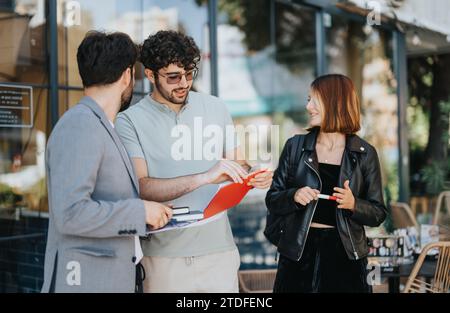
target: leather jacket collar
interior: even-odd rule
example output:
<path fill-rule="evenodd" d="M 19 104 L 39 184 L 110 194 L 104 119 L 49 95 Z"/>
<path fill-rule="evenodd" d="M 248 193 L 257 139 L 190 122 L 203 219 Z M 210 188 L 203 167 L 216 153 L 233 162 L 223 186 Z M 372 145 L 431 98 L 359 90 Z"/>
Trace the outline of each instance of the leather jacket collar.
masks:
<path fill-rule="evenodd" d="M 367 153 L 367 150 L 362 139 L 356 135 L 352 134 L 346 136 L 346 150 L 357 153 Z M 320 127 L 314 127 L 309 133 L 305 135 L 304 150 L 311 151 L 315 151 L 315 148 L 318 135 L 320 131 Z"/>

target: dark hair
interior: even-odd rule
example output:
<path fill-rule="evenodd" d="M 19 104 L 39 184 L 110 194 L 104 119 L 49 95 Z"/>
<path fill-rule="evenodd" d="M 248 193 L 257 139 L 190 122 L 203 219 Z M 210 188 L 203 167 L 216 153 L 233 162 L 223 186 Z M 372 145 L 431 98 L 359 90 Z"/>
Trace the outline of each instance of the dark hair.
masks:
<path fill-rule="evenodd" d="M 140 60 L 145 68 L 152 70 L 153 72 L 157 72 L 162 68 L 166 67 L 171 64 L 175 64 L 186 69 L 196 68 L 201 58 L 199 49 L 195 43 L 192 37 L 183 34 L 179 32 L 171 31 L 158 31 L 157 33 L 148 37 L 142 45 L 140 53 Z"/>
<path fill-rule="evenodd" d="M 79 71 L 82 81 L 84 87 L 88 87 L 98 85 L 106 85 L 116 82 L 127 68 L 134 66 L 138 57 L 138 48 L 127 34 L 119 32 L 107 33 L 95 31 L 88 32 L 78 48 L 77 55 L 77 59 Z"/>
<path fill-rule="evenodd" d="M 323 116 L 321 128 L 321 131 L 326 132 L 338 132 L 346 134 L 353 134 L 360 130 L 360 103 L 353 84 L 350 78 L 340 74 L 329 74 L 316 78 L 311 85 L 311 91 L 317 96 L 323 111 Z"/>

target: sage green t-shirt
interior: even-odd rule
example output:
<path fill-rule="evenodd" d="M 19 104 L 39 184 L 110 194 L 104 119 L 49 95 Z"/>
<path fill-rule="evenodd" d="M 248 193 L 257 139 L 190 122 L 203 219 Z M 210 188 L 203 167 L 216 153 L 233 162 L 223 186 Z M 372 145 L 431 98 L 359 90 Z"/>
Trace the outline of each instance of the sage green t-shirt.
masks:
<path fill-rule="evenodd" d="M 207 171 L 217 163 L 224 155 L 224 151 L 235 149 L 238 145 L 231 117 L 224 103 L 216 97 L 191 91 L 187 102 L 178 114 L 166 106 L 157 102 L 147 95 L 139 102 L 118 115 L 115 124 L 116 129 L 131 158 L 144 158 L 147 164 L 149 177 L 160 178 L 171 178 L 195 174 Z M 177 230 L 172 230 L 151 235 L 150 240 L 142 240 L 143 253 L 147 256 L 179 257 L 196 256 L 230 250 L 236 248 L 229 223 L 228 217 L 225 213 L 221 218 L 201 226 Z M 217 189 L 218 185 L 205 185 L 179 198 L 168 202 L 178 206 L 189 206 L 191 210 L 203 210 Z"/>

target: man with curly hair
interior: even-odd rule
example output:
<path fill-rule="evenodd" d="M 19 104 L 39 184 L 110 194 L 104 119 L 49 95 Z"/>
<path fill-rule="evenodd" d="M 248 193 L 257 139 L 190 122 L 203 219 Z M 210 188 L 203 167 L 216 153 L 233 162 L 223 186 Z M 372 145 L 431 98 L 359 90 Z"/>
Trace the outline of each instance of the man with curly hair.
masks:
<path fill-rule="evenodd" d="M 140 186 L 140 195 L 142 199 L 190 206 L 191 210 L 203 210 L 217 189 L 217 185 L 226 181 L 242 182 L 248 173 L 250 167 L 242 156 L 235 136 L 232 119 L 224 103 L 216 97 L 192 91 L 193 80 L 196 76 L 200 59 L 200 51 L 192 38 L 179 32 L 171 31 L 160 31 L 146 39 L 141 48 L 141 61 L 145 68 L 145 74 L 153 86 L 152 92 L 138 103 L 119 115 L 116 122 L 116 128 L 133 162 Z M 238 281 L 237 274 L 240 264 L 240 257 L 233 238 L 227 214 L 223 214 L 216 219 L 201 226 L 153 234 L 149 239 L 142 241 L 145 256 L 142 261 L 147 274 L 144 283 L 144 292 L 238 292 Z M 213 136 L 212 140 L 216 145 L 215 158 L 203 156 L 205 145 L 199 146 L 194 143 L 185 148 L 195 155 L 190 158 L 176 157 L 176 147 L 180 139 L 175 136 L 186 129 L 194 133 L 192 138 L 196 137 L 199 131 L 202 137 L 207 128 L 212 126 L 220 130 L 223 136 Z M 250 182 L 254 187 L 264 189 L 270 186 L 273 174 L 270 170 L 255 177 Z M 232 128 L 231 132 L 225 130 Z"/>

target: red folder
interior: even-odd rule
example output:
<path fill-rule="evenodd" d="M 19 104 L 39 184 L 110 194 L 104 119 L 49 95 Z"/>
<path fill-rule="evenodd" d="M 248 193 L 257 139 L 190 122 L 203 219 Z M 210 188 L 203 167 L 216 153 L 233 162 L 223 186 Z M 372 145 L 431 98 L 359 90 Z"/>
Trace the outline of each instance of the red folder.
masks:
<path fill-rule="evenodd" d="M 213 198 L 210 202 L 207 207 L 204 211 L 204 219 L 211 217 L 219 213 L 237 205 L 244 197 L 253 187 L 247 185 L 250 179 L 259 174 L 266 171 L 266 168 L 252 173 L 243 180 L 243 183 L 232 183 L 225 186 L 220 189 Z"/>

